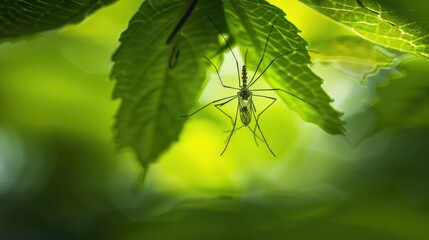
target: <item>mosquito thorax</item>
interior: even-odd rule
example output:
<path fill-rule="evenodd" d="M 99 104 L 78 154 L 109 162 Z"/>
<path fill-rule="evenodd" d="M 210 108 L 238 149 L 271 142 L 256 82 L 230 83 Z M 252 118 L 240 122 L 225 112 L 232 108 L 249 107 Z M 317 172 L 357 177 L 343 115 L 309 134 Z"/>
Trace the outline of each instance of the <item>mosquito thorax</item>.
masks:
<path fill-rule="evenodd" d="M 244 83 L 238 94 L 240 98 L 244 100 L 248 100 L 250 97 L 252 93 L 251 92 L 248 88 L 244 86 Z"/>

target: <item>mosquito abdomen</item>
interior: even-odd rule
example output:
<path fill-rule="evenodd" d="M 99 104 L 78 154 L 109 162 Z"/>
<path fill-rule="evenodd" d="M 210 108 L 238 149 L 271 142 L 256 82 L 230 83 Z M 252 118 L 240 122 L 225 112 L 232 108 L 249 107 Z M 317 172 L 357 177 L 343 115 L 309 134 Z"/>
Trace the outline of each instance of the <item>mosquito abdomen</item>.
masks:
<path fill-rule="evenodd" d="M 243 65 L 242 70 L 242 76 L 243 86 L 246 86 L 247 84 L 247 69 L 245 65 Z"/>
<path fill-rule="evenodd" d="M 249 125 L 252 119 L 252 115 L 250 109 L 247 108 L 249 107 L 244 106 L 246 107 L 241 108 L 240 111 L 240 117 L 241 121 L 245 126 Z"/>

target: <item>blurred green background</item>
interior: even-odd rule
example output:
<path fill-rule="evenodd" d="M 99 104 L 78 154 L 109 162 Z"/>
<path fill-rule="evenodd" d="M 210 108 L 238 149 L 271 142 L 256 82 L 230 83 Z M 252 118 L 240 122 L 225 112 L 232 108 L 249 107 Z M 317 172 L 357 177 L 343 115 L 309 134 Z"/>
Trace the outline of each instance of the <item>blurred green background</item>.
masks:
<path fill-rule="evenodd" d="M 127 27 L 127 23 L 142 1 L 121 1 L 90 16 L 83 24 L 41 34 L 24 40 L 0 44 L 0 239 L 261 239 L 429 239 L 429 129 L 429 82 L 429 66 L 427 61 L 393 53 L 393 61 L 375 73 L 368 75 L 365 84 L 349 72 L 361 75 L 360 68 L 342 64 L 340 55 L 335 64 L 315 60 L 314 71 L 325 79 L 324 88 L 335 101 L 332 105 L 345 113 L 347 136 L 330 136 L 314 125 L 304 122 L 279 101 L 262 116 L 260 123 L 266 137 L 278 157 L 274 158 L 264 146 L 256 147 L 250 131 L 240 130 L 233 138 L 225 154 L 220 157 L 230 125 L 229 120 L 215 108 L 208 109 L 189 119 L 179 140 L 151 167 L 144 186 L 137 182 L 141 169 L 133 154 L 126 150 L 115 150 L 112 139 L 113 116 L 120 102 L 110 100 L 114 83 L 107 79 L 111 66 L 110 57 L 118 45 L 118 36 Z M 297 2 L 276 0 L 270 2 L 282 8 L 312 47 L 338 36 L 355 36 L 350 31 Z M 230 93 L 221 88 L 217 78 L 212 74 L 198 104 L 206 103 Z M 231 57 L 227 54 L 221 75 L 233 85 L 236 75 Z"/>

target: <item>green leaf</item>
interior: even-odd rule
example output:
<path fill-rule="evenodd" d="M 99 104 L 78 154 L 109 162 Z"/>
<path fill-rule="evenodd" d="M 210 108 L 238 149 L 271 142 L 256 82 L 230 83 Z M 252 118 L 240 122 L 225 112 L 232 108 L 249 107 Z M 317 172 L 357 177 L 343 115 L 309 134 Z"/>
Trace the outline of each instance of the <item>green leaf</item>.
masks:
<path fill-rule="evenodd" d="M 259 68 L 259 72 L 266 68 L 270 61 L 280 55 L 291 52 L 291 53 L 277 59 L 264 74 L 263 77 L 273 88 L 278 88 L 283 89 L 317 106 L 317 109 L 307 103 L 282 92 L 278 92 L 279 96 L 293 111 L 297 112 L 302 119 L 316 124 L 330 134 L 340 134 L 344 132 L 343 123 L 340 119 L 341 113 L 337 112 L 330 104 L 331 100 L 321 87 L 322 79 L 313 73 L 309 67 L 310 59 L 306 49 L 307 45 L 306 41 L 298 35 L 299 31 L 294 25 L 285 19 L 285 13 L 276 7 L 265 1 L 233 0 L 224 3 L 227 21 L 232 35 L 236 40 L 242 53 L 248 50 L 249 54 L 247 58 L 247 68 L 254 71 L 263 53 L 264 46 L 268 36 L 272 24 L 276 21 L 274 28 L 269 41 L 264 60 Z M 290 51 L 297 49 L 297 51 L 292 52 Z"/>
<path fill-rule="evenodd" d="M 415 59 L 414 61 L 406 62 L 399 66 L 403 74 L 403 78 L 398 78 L 398 76 L 391 77 L 396 79 L 391 79 L 387 85 L 381 86 L 377 89 L 378 102 L 374 105 L 372 109 L 379 117 L 376 131 L 388 128 L 429 128 L 429 82 L 427 81 L 429 77 L 429 62 L 419 59 Z"/>
<path fill-rule="evenodd" d="M 310 53 L 314 63 L 328 64 L 332 67 L 344 74 L 354 77 L 363 83 L 366 83 L 367 77 L 376 73 L 380 68 L 389 66 L 392 62 L 394 57 L 392 54 L 388 55 L 385 49 L 357 36 L 340 36 L 311 46 L 313 50 L 317 51 L 317 53 Z"/>
<path fill-rule="evenodd" d="M 137 154 L 141 163 L 145 167 L 152 162 L 177 139 L 185 120 L 182 116 L 190 112 L 206 78 L 206 74 L 209 64 L 203 57 L 213 55 L 220 47 L 217 32 L 207 20 L 206 15 L 217 14 L 213 19 L 223 19 L 220 1 L 201 0 L 194 12 L 185 23 L 176 39 L 170 45 L 166 44 L 167 39 L 184 12 L 186 5 L 183 0 L 146 0 L 132 19 L 127 30 L 120 37 L 121 45 L 113 57 L 114 65 L 111 76 L 116 82 L 114 97 L 121 99 L 121 105 L 116 117 L 115 127 L 118 147 L 131 147 Z M 180 53 L 176 66 L 171 67 L 169 63 L 171 56 L 175 57 L 178 49 Z"/>
<path fill-rule="evenodd" d="M 58 28 L 70 23 L 76 23 L 81 21 L 88 15 L 100 8 L 116 1 L 117 0 L 69 0 L 65 1 L 51 0 L 28 1 L 24 0 L 2 0 L 0 3 L 0 39 L 17 37 L 27 35 L 33 34 L 49 30 Z"/>
<path fill-rule="evenodd" d="M 402 51 L 429 58 L 429 27 L 427 23 L 427 8 L 424 1 L 416 0 L 408 0 L 404 5 L 404 1 L 378 0 L 314 0 L 299 0 L 302 2 L 335 20 L 351 28 L 358 33 L 369 40 L 383 46 Z M 412 6 L 413 8 L 407 7 Z"/>

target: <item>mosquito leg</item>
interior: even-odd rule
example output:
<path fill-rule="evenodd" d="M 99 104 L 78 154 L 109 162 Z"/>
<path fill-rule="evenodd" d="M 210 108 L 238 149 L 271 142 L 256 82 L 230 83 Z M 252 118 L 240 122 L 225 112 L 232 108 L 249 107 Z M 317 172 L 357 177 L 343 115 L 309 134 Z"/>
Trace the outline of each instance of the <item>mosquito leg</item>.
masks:
<path fill-rule="evenodd" d="M 273 97 L 266 96 L 254 94 L 253 96 L 264 98 L 266 98 L 272 100 L 272 102 L 267 106 L 259 113 L 255 119 L 256 122 L 258 122 L 261 115 L 270 107 L 272 106 L 277 99 Z M 254 130 L 256 134 L 256 127 L 257 127 L 255 123 L 255 127 Z M 254 136 L 254 140 L 256 141 L 256 136 Z"/>
<path fill-rule="evenodd" d="M 229 49 L 234 58 L 236 65 L 237 72 L 238 76 L 239 86 L 241 86 L 242 85 L 240 75 L 240 71 L 238 61 L 229 43 L 226 38 L 222 33 L 219 28 L 210 17 L 207 16 L 208 20 L 212 23 L 220 35 L 221 35 Z M 223 86 L 223 83 L 222 84 Z"/>
<path fill-rule="evenodd" d="M 256 121 L 259 121 L 259 117 L 270 107 L 274 104 L 274 101 L 275 103 L 277 99 L 273 97 L 261 95 L 258 95 L 254 94 L 253 96 L 264 98 L 272 100 L 272 102 L 260 112 L 257 116 Z"/>
<path fill-rule="evenodd" d="M 255 112 L 252 112 L 254 116 L 255 120 L 255 128 L 257 127 L 258 129 L 261 134 L 263 140 L 269 150 L 274 157 L 276 157 L 276 156 L 270 147 L 260 127 L 256 116 Z"/>
<path fill-rule="evenodd" d="M 214 105 L 214 106 L 224 114 L 230 119 L 232 124 L 233 124 L 233 121 L 232 117 L 220 108 L 221 105 L 218 104 Z"/>
<path fill-rule="evenodd" d="M 246 126 L 244 125 L 243 125 L 239 127 L 234 130 L 235 132 L 239 130 L 244 127 Z M 226 133 L 231 133 L 231 130 L 227 131 L 223 131 Z M 226 144 L 226 139 L 225 142 Z"/>
<path fill-rule="evenodd" d="M 233 124 L 233 120 L 232 117 L 223 110 L 219 107 L 221 107 L 235 99 L 236 98 L 232 98 L 222 103 L 216 104 L 214 106 L 223 113 L 230 119 L 232 124 Z"/>
<path fill-rule="evenodd" d="M 264 58 L 266 51 L 269 40 L 273 29 L 275 24 L 276 20 L 275 20 L 272 25 L 270 30 L 266 41 L 265 44 L 264 48 L 263 53 L 260 60 L 258 64 L 250 81 L 251 82 L 252 82 Z"/>
<path fill-rule="evenodd" d="M 253 137 L 256 144 L 258 147 L 258 144 L 256 138 L 260 138 L 258 139 L 263 140 L 258 136 L 256 134 L 256 125 L 255 123 L 255 127 L 252 132 L 253 132 Z M 253 101 L 251 102 L 252 106 L 254 112 L 257 112 L 256 107 Z M 252 95 L 253 97 L 253 94 Z M 256 122 L 256 119 L 255 120 Z M 250 127 L 249 128 L 250 130 Z"/>
<path fill-rule="evenodd" d="M 252 133 L 254 137 L 255 144 L 256 144 L 258 148 L 259 146 L 259 145 L 256 139 L 258 139 L 262 141 L 264 140 L 256 134 L 255 129 L 250 128 L 250 127 L 248 124 L 247 127 Z"/>
<path fill-rule="evenodd" d="M 255 123 L 254 136 L 256 142 L 256 137 L 260 138 L 256 134 L 256 129 L 257 127 L 260 133 L 267 147 L 273 155 L 274 156 L 276 156 L 270 147 L 267 141 L 264 136 L 259 124 L 259 119 L 262 114 L 269 108 L 272 106 L 277 99 L 273 97 L 265 96 L 261 95 L 253 94 L 253 96 L 269 99 L 273 101 L 267 106 L 256 116 L 255 112 L 253 112 L 256 124 Z"/>
<path fill-rule="evenodd" d="M 319 53 L 316 51 L 309 50 L 305 48 L 298 48 L 282 54 L 278 56 L 271 60 L 269 64 L 268 65 L 256 79 L 253 79 L 253 77 L 252 77 L 252 81 L 249 82 L 248 87 L 252 86 L 255 82 L 261 78 L 262 76 L 268 69 L 277 59 L 290 54 L 296 52 L 300 50 L 308 52 Z M 256 70 L 255 73 L 256 75 Z"/>
<path fill-rule="evenodd" d="M 224 84 L 221 77 L 217 67 L 216 66 L 211 60 L 204 56 L 204 57 L 215 69 L 221 84 L 223 87 L 232 89 L 237 90 L 238 90 L 240 89 L 235 87 L 229 86 Z"/>
<path fill-rule="evenodd" d="M 235 130 L 236 125 L 237 121 L 238 111 L 239 111 L 239 107 L 238 106 L 236 112 L 235 117 L 233 123 L 233 127 L 230 134 L 229 135 L 227 139 L 226 145 L 224 149 L 223 150 L 220 155 L 222 156 L 223 154 L 226 150 L 228 146 L 232 136 Z"/>
<path fill-rule="evenodd" d="M 248 87 L 252 86 L 255 82 L 261 78 L 261 77 L 275 61 L 276 60 L 279 58 L 292 53 L 296 51 L 296 49 L 291 51 L 290 51 L 286 53 L 280 55 L 271 60 L 269 64 L 268 65 L 256 79 L 253 76 L 252 79 L 249 83 Z M 256 68 L 254 75 L 256 75 L 257 70 Z"/>
<path fill-rule="evenodd" d="M 263 141 L 263 139 L 257 135 L 254 129 L 251 129 L 249 125 L 245 126 L 247 125 L 243 125 L 239 127 L 234 130 L 235 132 L 244 127 L 246 127 L 251 131 L 254 136 L 255 142 L 258 147 L 259 147 L 259 145 L 257 141 L 256 142 L 256 138 L 260 140 L 261 141 Z M 229 133 L 232 131 L 224 131 Z"/>
<path fill-rule="evenodd" d="M 288 94 L 304 102 L 317 109 L 320 109 L 317 106 L 296 95 L 290 92 L 286 91 L 282 89 L 277 88 L 274 88 L 270 89 L 254 89 L 251 91 L 280 91 Z M 267 96 L 258 95 L 257 96 L 261 97 L 265 97 Z"/>
<path fill-rule="evenodd" d="M 229 101 L 236 98 L 238 96 L 236 95 L 232 95 L 234 96 L 230 96 L 219 99 L 211 102 L 207 104 L 195 111 L 190 114 L 181 116 L 182 117 L 189 117 L 195 114 L 205 108 L 214 103 L 222 101 L 227 99 L 231 99 L 227 101 Z"/>

